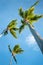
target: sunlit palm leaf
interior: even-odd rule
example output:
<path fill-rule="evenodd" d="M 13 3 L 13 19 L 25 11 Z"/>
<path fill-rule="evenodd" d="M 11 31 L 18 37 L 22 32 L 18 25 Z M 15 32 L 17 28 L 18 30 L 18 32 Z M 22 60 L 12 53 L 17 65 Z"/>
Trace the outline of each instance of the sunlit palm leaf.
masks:
<path fill-rule="evenodd" d="M 11 25 L 16 25 L 18 23 L 16 21 L 18 20 L 13 20 L 9 23 L 8 27 L 13 26 Z"/>
<path fill-rule="evenodd" d="M 12 51 L 14 52 L 12 53 L 19 54 L 17 53 L 22 53 L 23 52 L 22 47 L 21 49 L 19 45 L 15 45 Z"/>
<path fill-rule="evenodd" d="M 17 38 L 16 33 L 13 29 L 10 29 L 10 33 L 16 38 Z"/>
<path fill-rule="evenodd" d="M 9 30 L 16 27 L 16 25 L 11 25 L 13 26 L 8 27 L 8 31 Z"/>
<path fill-rule="evenodd" d="M 23 50 L 20 48 L 16 50 L 15 53 L 18 54 L 22 53 L 24 50 Z"/>
<path fill-rule="evenodd" d="M 15 45 L 13 49 L 13 53 L 14 52 L 19 48 L 21 47 L 19 45 Z"/>
<path fill-rule="evenodd" d="M 43 17 L 43 15 L 35 15 L 34 17 L 30 18 L 30 23 L 33 24 L 31 23 L 38 22 L 36 21 Z"/>
<path fill-rule="evenodd" d="M 28 9 L 27 12 L 27 16 L 29 16 L 33 14 L 34 12 L 34 7 L 32 7 Z"/>

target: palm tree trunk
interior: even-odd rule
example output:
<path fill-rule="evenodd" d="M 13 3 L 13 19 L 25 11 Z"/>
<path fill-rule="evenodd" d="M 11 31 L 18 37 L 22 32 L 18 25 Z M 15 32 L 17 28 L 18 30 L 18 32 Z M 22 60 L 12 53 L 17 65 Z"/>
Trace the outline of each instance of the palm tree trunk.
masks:
<path fill-rule="evenodd" d="M 12 65 L 12 59 L 13 55 L 10 60 L 10 64 L 8 65 Z"/>
<path fill-rule="evenodd" d="M 43 53 L 43 38 L 40 37 L 39 32 L 38 34 L 35 30 L 33 26 L 32 28 L 32 25 L 28 24 L 30 30 L 36 41 L 42 53 Z"/>

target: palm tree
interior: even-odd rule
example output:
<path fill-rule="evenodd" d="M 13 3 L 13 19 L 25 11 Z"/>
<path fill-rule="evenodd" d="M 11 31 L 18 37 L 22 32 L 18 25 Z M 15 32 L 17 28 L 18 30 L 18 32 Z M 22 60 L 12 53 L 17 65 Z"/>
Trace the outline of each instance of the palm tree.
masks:
<path fill-rule="evenodd" d="M 42 53 L 43 53 L 43 40 L 40 36 L 39 33 L 36 32 L 33 25 L 34 22 L 38 22 L 36 21 L 43 17 L 43 15 L 38 15 L 34 13 L 34 6 L 38 4 L 39 1 L 35 2 L 28 10 L 25 11 L 24 12 L 22 8 L 19 9 L 19 14 L 22 18 L 21 22 L 22 24 L 19 29 L 19 33 L 22 33 L 20 32 L 24 29 L 25 25 L 28 25 L 29 28 L 37 43 Z"/>
<path fill-rule="evenodd" d="M 17 63 L 17 61 L 15 55 L 20 54 L 23 52 L 24 50 L 22 50 L 22 48 L 21 49 L 19 45 L 15 45 L 14 48 L 11 50 L 10 45 L 8 45 L 9 50 L 11 52 L 12 56 L 16 63 Z M 12 62 L 12 60 L 10 61 L 10 65 L 11 65 Z M 11 58 L 12 59 L 12 58 Z"/>
<path fill-rule="evenodd" d="M 4 35 L 7 35 L 8 33 L 9 30 L 11 34 L 16 38 L 17 38 L 16 34 L 16 30 L 18 30 L 17 26 L 16 28 L 17 23 L 16 20 L 12 20 L 8 25 L 6 29 L 4 30 L 3 31 L 0 35 L 0 37 Z"/>

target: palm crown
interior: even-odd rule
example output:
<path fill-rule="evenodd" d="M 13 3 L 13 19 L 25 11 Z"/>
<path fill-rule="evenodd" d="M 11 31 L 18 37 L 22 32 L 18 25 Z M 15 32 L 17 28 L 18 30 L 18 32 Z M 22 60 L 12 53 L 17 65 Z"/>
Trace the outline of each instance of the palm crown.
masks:
<path fill-rule="evenodd" d="M 17 38 L 16 33 L 15 31 L 19 29 L 16 27 L 17 23 L 16 20 L 12 20 L 8 25 L 6 29 L 2 32 L 3 35 L 7 35 L 9 30 L 11 34 L 16 38 Z"/>
<path fill-rule="evenodd" d="M 19 32 L 21 32 L 21 31 L 24 27 L 26 24 L 27 23 L 31 24 L 31 25 L 39 19 L 43 17 L 43 15 L 38 15 L 34 13 L 34 8 L 35 10 L 34 6 L 38 4 L 39 1 L 35 2 L 28 10 L 25 11 L 24 12 L 22 8 L 19 9 L 19 14 L 22 18 L 21 22 L 22 24 L 20 27 Z"/>
<path fill-rule="evenodd" d="M 10 44 L 8 47 L 10 52 L 11 52 L 12 55 L 16 63 L 17 63 L 17 61 L 15 57 L 16 54 L 19 54 L 23 52 L 25 50 L 22 50 L 22 47 L 21 49 L 19 45 L 15 45 L 13 49 L 11 51 Z"/>

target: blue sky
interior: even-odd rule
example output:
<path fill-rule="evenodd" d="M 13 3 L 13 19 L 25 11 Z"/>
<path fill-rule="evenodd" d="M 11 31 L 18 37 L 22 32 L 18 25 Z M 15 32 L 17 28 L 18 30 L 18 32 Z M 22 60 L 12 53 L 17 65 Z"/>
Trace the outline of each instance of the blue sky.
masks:
<path fill-rule="evenodd" d="M 4 38 L 4 36 L 0 38 L 0 65 L 9 65 L 10 61 L 11 55 L 8 49 L 8 44 L 10 44 L 12 49 L 15 44 L 20 44 L 20 46 L 24 49 L 24 53 L 16 56 L 18 63 L 17 65 L 43 65 L 43 56 L 38 46 L 37 45 L 37 44 L 32 35 L 28 27 L 27 26 L 24 30 L 24 32 L 23 30 L 21 34 L 20 34 L 17 32 L 18 39 L 15 39 L 10 33 L 6 36 Z M 16 22 L 18 22 L 18 26 L 20 26 L 21 23 L 20 22 L 21 19 L 19 15 L 18 14 L 18 9 L 21 7 L 25 10 L 29 8 L 35 1 L 36 3 L 36 0 L 0 0 L 0 33 L 3 31 L 11 20 L 15 19 L 19 20 Z M 39 19 L 41 20 L 38 20 L 38 22 L 34 24 L 35 28 L 43 38 L 43 19 Z M 39 4 L 35 7 L 35 13 L 38 14 L 43 14 L 43 0 L 40 0 Z M 16 64 L 13 59 L 12 65 L 16 65 Z M 30 40 L 31 38 L 31 42 Z"/>

